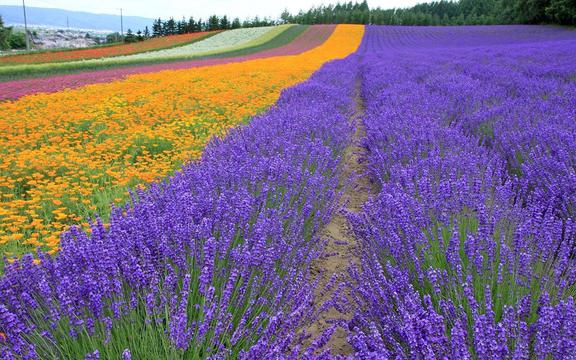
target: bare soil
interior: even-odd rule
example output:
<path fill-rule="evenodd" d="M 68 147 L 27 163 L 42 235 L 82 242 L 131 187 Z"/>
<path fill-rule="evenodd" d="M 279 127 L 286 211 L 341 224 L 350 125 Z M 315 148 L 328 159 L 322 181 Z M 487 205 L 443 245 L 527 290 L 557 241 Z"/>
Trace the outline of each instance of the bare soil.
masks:
<path fill-rule="evenodd" d="M 360 142 L 365 133 L 362 124 L 361 117 L 364 111 L 364 107 L 360 92 L 360 84 L 358 83 L 355 90 L 356 110 L 350 120 L 356 129 L 351 145 L 346 149 L 343 157 L 341 177 L 339 183 L 339 189 L 344 191 L 338 208 L 331 220 L 321 231 L 321 239 L 327 243 L 322 257 L 313 262 L 311 272 L 319 282 L 315 296 L 317 309 L 330 300 L 339 283 L 355 284 L 348 274 L 348 268 L 353 265 L 360 269 L 359 249 L 357 241 L 350 230 L 346 216 L 347 212 L 355 213 L 360 211 L 362 206 L 369 199 L 371 186 L 365 167 L 360 161 L 365 151 Z M 338 321 L 349 321 L 353 315 L 353 308 L 343 314 L 332 307 L 327 311 L 321 313 L 316 322 L 312 323 L 305 331 L 310 334 L 311 342 Z M 339 355 L 344 356 L 350 355 L 354 352 L 347 340 L 347 335 L 345 329 L 339 326 L 323 349 L 330 349 L 333 356 Z M 329 291 L 323 291 L 335 273 L 336 281 Z M 344 285 L 342 291 L 351 301 L 349 285 Z"/>

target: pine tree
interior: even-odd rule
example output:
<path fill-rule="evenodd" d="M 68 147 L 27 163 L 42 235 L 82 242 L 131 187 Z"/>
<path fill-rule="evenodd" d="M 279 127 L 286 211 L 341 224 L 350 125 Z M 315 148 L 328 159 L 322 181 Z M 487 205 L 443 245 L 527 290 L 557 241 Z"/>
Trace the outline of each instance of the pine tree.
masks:
<path fill-rule="evenodd" d="M 220 20 L 217 15 L 213 15 L 209 17 L 207 26 L 207 30 L 210 31 L 218 30 L 220 27 Z"/>
<path fill-rule="evenodd" d="M 226 15 L 224 15 L 220 20 L 219 28 L 222 30 L 226 30 L 230 28 L 230 23 Z"/>
<path fill-rule="evenodd" d="M 187 33 L 191 33 L 196 32 L 196 23 L 193 17 L 191 16 L 188 21 L 187 27 L 186 30 Z"/>
<path fill-rule="evenodd" d="M 201 32 L 206 30 L 206 25 L 204 21 L 200 18 L 196 24 L 196 32 Z"/>
<path fill-rule="evenodd" d="M 152 28 L 152 36 L 154 37 L 158 37 L 164 35 L 162 29 L 163 31 L 163 23 L 161 19 L 159 18 L 156 20 L 154 20 Z"/>
<path fill-rule="evenodd" d="M 176 23 L 176 33 L 178 34 L 182 34 L 186 33 L 187 23 L 187 22 L 184 17 L 181 20 Z"/>
<path fill-rule="evenodd" d="M 163 27 L 164 29 L 164 31 L 163 31 L 165 35 L 172 35 L 176 34 L 176 23 L 174 19 L 174 18 L 171 17 L 168 21 L 165 22 Z"/>
<path fill-rule="evenodd" d="M 152 36 L 157 37 L 167 35 L 165 34 L 164 33 L 164 24 L 162 21 L 162 19 L 158 18 L 152 25 Z"/>

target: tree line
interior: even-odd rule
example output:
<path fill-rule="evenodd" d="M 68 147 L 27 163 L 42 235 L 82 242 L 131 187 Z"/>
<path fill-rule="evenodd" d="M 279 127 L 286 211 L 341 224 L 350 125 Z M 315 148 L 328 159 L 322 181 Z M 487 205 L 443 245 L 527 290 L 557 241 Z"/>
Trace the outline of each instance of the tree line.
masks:
<path fill-rule="evenodd" d="M 257 16 L 253 18 L 242 21 L 237 17 L 231 20 L 225 14 L 224 16 L 212 15 L 205 21 L 200 18 L 196 20 L 192 17 L 178 21 L 173 18 L 166 20 L 159 18 L 155 20 L 152 25 L 152 31 L 147 26 L 143 31 L 139 30 L 134 32 L 129 28 L 124 38 L 124 42 L 130 43 L 144 40 L 151 37 L 156 37 L 191 33 L 207 31 L 224 30 L 269 26 L 277 25 L 280 22 L 266 18 L 261 18 Z M 107 42 L 115 42 L 119 40 L 120 34 L 116 33 L 108 35 Z"/>
<path fill-rule="evenodd" d="M 410 8 L 400 9 L 394 9 L 370 8 L 365 0 L 359 3 L 339 3 L 335 5 L 319 6 L 294 14 L 284 11 L 280 17 L 283 22 L 306 24 L 322 24 L 341 23 L 387 25 L 460 25 L 523 24 L 549 24 L 576 25 L 576 0 L 462 0 L 456 1 L 442 0 L 419 4 Z"/>
<path fill-rule="evenodd" d="M 277 21 L 271 20 L 267 18 L 260 19 L 257 15 L 254 19 L 248 19 L 241 22 L 237 16 L 232 20 L 225 15 L 220 17 L 216 15 L 212 15 L 205 21 L 201 19 L 195 20 L 192 16 L 188 20 L 184 19 L 177 21 L 172 18 L 164 21 L 160 18 L 154 21 L 152 28 L 152 36 L 160 36 L 180 34 L 207 31 L 224 30 L 242 28 L 258 27 L 276 25 Z"/>
<path fill-rule="evenodd" d="M 178 20 L 171 18 L 167 20 L 155 19 L 151 27 L 133 32 L 130 28 L 124 36 L 118 33 L 109 34 L 106 42 L 136 42 L 155 37 L 206 31 L 223 30 L 276 25 L 284 23 L 313 24 L 334 24 L 339 23 L 387 25 L 465 25 L 518 24 L 548 24 L 576 25 L 576 0 L 440 0 L 419 4 L 409 8 L 395 9 L 370 8 L 366 0 L 354 3 L 350 2 L 331 5 L 313 7 L 306 11 L 301 10 L 296 15 L 284 10 L 278 20 L 256 17 L 242 21 L 237 16 L 231 20 L 228 16 L 211 15 L 207 20 L 193 18 Z M 25 47 L 25 34 L 13 32 L 12 27 L 5 27 L 0 16 L 0 49 L 19 48 Z"/>

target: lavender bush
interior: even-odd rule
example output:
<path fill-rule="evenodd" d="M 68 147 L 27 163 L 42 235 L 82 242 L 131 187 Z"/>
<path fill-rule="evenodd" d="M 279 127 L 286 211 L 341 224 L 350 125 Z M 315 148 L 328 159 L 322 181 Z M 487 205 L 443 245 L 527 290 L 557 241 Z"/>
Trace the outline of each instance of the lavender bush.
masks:
<path fill-rule="evenodd" d="M 0 331 L 7 335 L 0 342 L 2 359 L 80 359 L 105 359 L 260 358 L 298 351 L 296 331 L 313 314 L 312 301 L 314 285 L 310 278 L 309 265 L 322 249 L 316 231 L 330 217 L 337 195 L 336 188 L 341 153 L 350 140 L 352 130 L 347 119 L 354 106 L 351 97 L 355 73 L 345 60 L 327 65 L 307 82 L 285 91 L 275 106 L 246 126 L 233 131 L 223 140 L 215 139 L 207 148 L 201 161 L 190 164 L 166 181 L 134 194 L 132 205 L 113 210 L 108 231 L 98 220 L 93 224 L 91 236 L 73 228 L 63 236 L 61 250 L 55 258 L 39 253 L 40 265 L 34 265 L 32 254 L 6 267 L 5 274 L 0 280 Z"/>
<path fill-rule="evenodd" d="M 363 93 L 366 103 L 365 116 L 367 159 L 370 176 L 379 186 L 379 192 L 365 207 L 361 214 L 350 216 L 355 234 L 362 242 L 362 272 L 351 270 L 359 285 L 355 296 L 358 312 L 350 324 L 350 339 L 358 358 L 422 358 L 481 359 L 576 358 L 576 226 L 574 219 L 576 132 L 576 61 L 576 39 L 570 30 L 531 27 L 529 31 L 542 30 L 536 38 L 528 41 L 523 30 L 498 36 L 478 35 L 486 29 L 455 32 L 453 37 L 436 38 L 426 46 L 417 46 L 425 29 L 412 29 L 412 43 L 381 42 L 389 28 L 368 27 L 361 51 L 364 55 Z"/>

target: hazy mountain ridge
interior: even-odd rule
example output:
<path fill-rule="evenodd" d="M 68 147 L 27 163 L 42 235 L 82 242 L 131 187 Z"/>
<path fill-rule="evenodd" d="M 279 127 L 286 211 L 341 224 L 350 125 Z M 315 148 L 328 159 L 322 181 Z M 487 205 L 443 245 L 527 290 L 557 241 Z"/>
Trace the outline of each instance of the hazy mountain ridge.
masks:
<path fill-rule="evenodd" d="M 33 7 L 26 7 L 28 24 L 30 25 L 47 26 L 59 28 L 67 28 L 67 20 L 70 28 L 87 29 L 112 31 L 120 31 L 120 15 L 98 14 L 86 12 L 64 10 L 62 9 Z M 6 25 L 20 24 L 24 23 L 22 7 L 13 5 L 0 5 L 0 13 Z M 135 16 L 124 16 L 123 19 L 125 33 L 129 28 L 134 31 L 142 29 L 146 26 L 151 27 L 153 19 Z"/>

